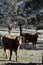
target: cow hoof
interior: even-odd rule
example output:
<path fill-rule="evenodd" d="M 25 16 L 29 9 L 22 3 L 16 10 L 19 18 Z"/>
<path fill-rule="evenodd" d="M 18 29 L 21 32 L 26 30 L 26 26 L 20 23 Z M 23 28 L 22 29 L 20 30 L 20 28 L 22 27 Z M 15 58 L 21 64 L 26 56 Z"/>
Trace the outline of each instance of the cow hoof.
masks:
<path fill-rule="evenodd" d="M 9 61 L 11 61 L 10 58 Z"/>
<path fill-rule="evenodd" d="M 7 60 L 7 55 L 6 58 Z"/>
<path fill-rule="evenodd" d="M 5 55 L 4 53 L 3 56 Z"/>
<path fill-rule="evenodd" d="M 17 63 L 17 60 L 16 61 Z"/>
<path fill-rule="evenodd" d="M 9 60 L 10 61 L 11 61 L 10 57 Z"/>
<path fill-rule="evenodd" d="M 8 58 L 4 56 L 5 60 L 6 59 Z"/>

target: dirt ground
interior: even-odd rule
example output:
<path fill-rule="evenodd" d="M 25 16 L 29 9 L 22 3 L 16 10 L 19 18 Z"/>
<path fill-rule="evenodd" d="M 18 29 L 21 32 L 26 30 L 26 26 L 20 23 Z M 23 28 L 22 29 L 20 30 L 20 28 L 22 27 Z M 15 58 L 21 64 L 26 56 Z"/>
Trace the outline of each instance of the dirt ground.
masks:
<path fill-rule="evenodd" d="M 42 56 L 43 50 L 29 50 L 22 49 L 18 50 L 18 59 L 17 63 L 42 63 Z M 7 52 L 8 59 L 5 58 L 5 54 L 3 57 L 3 52 L 4 54 L 3 49 L 0 49 L 0 64 L 1 62 L 4 63 L 11 62 L 15 63 L 15 59 L 16 61 L 15 57 L 15 53 L 13 52 L 11 61 L 8 61 L 9 57 L 9 53 L 10 54 L 8 49 Z"/>
<path fill-rule="evenodd" d="M 5 55 L 3 55 L 4 51 L 3 52 L 3 48 L 0 47 L 0 65 L 15 65 L 15 62 L 16 64 L 17 65 L 18 65 L 19 62 L 20 63 L 24 65 L 23 63 L 29 63 L 31 65 L 30 62 L 31 63 L 35 63 L 36 65 L 43 65 L 41 64 L 37 64 L 38 63 L 42 63 L 42 59 L 43 49 L 43 43 L 40 43 L 36 45 L 36 49 L 32 48 L 32 44 L 28 44 L 31 45 L 29 47 L 31 48 L 26 49 L 22 48 L 24 49 L 19 49 L 18 52 L 18 57 L 17 62 L 16 61 L 16 57 L 14 51 L 12 55 L 11 61 L 9 61 L 9 58 L 10 54 L 9 50 L 7 50 L 7 54 L 8 58 L 6 60 Z M 32 65 L 35 65 L 33 64 Z"/>
<path fill-rule="evenodd" d="M 29 46 L 27 44 L 27 47 L 29 47 L 28 49 L 23 48 L 23 49 L 18 50 L 18 59 L 17 60 L 19 61 L 16 62 L 16 57 L 14 51 L 12 55 L 11 61 L 9 61 L 9 58 L 10 54 L 9 50 L 7 50 L 7 54 L 8 58 L 6 59 L 4 54 L 3 56 L 4 50 L 3 52 L 3 48 L 0 47 L 0 64 L 2 65 L 7 63 L 42 63 L 42 59 L 43 49 L 43 40 L 40 41 L 39 40 L 37 45 L 36 43 L 36 49 L 32 48 L 32 44 L 30 42 Z"/>

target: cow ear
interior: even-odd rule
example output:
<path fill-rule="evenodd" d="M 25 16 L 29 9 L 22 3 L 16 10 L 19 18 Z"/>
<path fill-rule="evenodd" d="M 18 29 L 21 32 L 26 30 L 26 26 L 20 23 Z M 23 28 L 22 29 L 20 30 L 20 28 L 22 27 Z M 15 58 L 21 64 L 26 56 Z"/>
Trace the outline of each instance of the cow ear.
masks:
<path fill-rule="evenodd" d="M 19 42 L 19 37 L 17 37 L 16 38 Z"/>

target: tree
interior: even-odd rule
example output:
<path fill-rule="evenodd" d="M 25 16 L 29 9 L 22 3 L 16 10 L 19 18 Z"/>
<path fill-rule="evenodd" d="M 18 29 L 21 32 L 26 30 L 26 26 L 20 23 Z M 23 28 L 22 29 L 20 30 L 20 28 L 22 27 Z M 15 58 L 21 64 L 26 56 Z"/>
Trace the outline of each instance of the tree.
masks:
<path fill-rule="evenodd" d="M 5 1 L 1 3 L 3 4 L 0 6 L 1 7 L 0 14 L 0 19 L 2 26 L 4 22 L 7 28 L 8 26 L 8 31 L 10 35 L 10 32 L 12 28 L 13 27 L 9 25 L 12 23 L 11 20 L 11 16 L 12 12 L 10 8 L 9 9 L 10 6 L 7 1 L 3 0 Z"/>
<path fill-rule="evenodd" d="M 20 9 L 20 12 L 19 12 L 20 14 L 17 14 L 17 8 L 18 6 L 17 6 L 17 0 L 4 0 L 4 6 L 2 8 L 3 9 L 3 13 L 2 14 L 3 14 L 4 18 L 3 18 L 8 26 L 9 29 L 11 23 L 13 23 L 14 24 L 15 21 L 17 21 L 17 23 L 19 23 L 19 26 L 22 26 L 23 25 L 24 26 L 25 25 L 25 28 L 27 25 L 29 26 L 29 25 L 33 25 L 33 26 L 38 25 L 39 22 L 40 22 L 40 14 L 38 14 L 39 10 L 40 7 L 38 7 L 39 6 L 39 3 L 38 2 L 40 2 L 39 0 L 35 2 L 31 0 L 32 1 L 28 0 L 24 2 L 25 4 L 24 7 L 22 8 L 22 5 Z M 22 18 L 25 18 L 26 21 L 25 21 L 25 23 L 24 23 Z M 10 22 L 8 21 L 8 17 L 9 17 L 9 19 L 11 18 Z M 19 16 L 21 16 L 21 18 Z M 20 19 L 22 19 L 22 21 Z M 34 16 L 35 13 L 35 16 Z M 21 28 L 21 27 L 18 27 Z M 34 4 L 34 3 L 36 3 Z M 34 9 L 34 8 L 36 8 Z M 5 16 L 7 16 L 5 17 Z M 28 24 L 30 24 L 28 25 Z M 18 10 L 19 11 L 19 10 Z M 16 12 L 15 12 L 16 11 Z M 31 17 L 32 16 L 32 17 Z M 18 18 L 19 18 L 19 19 Z M 30 18 L 30 19 L 29 19 Z M 7 21 L 7 22 L 6 21 Z M 9 22 L 9 23 L 8 23 Z M 37 24 L 36 23 L 37 23 Z M 8 24 L 9 24 L 9 25 Z M 20 34 L 21 34 L 21 33 Z"/>
<path fill-rule="evenodd" d="M 22 25 L 19 21 L 18 25 L 19 23 L 20 34 L 21 36 L 22 34 Z"/>
<path fill-rule="evenodd" d="M 39 3 L 40 3 L 40 0 L 37 0 L 37 1 L 36 0 L 28 1 L 25 2 L 25 5 L 23 11 L 20 14 L 22 17 L 25 17 L 27 19 L 27 24 L 33 25 L 33 26 L 37 26 L 40 23 L 40 14 L 39 12 L 41 8 Z M 29 19 L 29 17 L 31 18 Z M 31 17 L 31 16 L 33 16 Z M 21 9 L 22 10 L 22 9 Z M 24 13 L 25 12 L 25 13 Z M 31 20 L 30 20 L 31 19 Z"/>
<path fill-rule="evenodd" d="M 15 18 L 15 22 L 16 21 L 18 22 L 16 23 L 18 26 L 20 31 L 20 35 L 22 35 L 22 28 L 26 23 L 26 19 L 22 17 L 17 15 Z M 24 23 L 25 23 L 25 24 L 24 25 Z M 26 27 L 26 26 L 25 25 L 25 27 Z"/>

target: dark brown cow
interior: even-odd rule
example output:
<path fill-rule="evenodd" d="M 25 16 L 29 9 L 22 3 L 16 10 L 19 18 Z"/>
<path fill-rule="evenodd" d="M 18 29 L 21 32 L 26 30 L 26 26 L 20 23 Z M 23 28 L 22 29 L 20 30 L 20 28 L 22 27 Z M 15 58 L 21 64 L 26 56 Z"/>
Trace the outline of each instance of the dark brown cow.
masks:
<path fill-rule="evenodd" d="M 24 37 L 25 45 L 26 47 L 26 43 L 28 40 L 28 44 L 30 42 L 32 42 L 33 46 L 33 48 L 36 47 L 37 40 L 38 38 L 38 34 L 39 34 L 41 33 L 37 32 L 33 35 L 28 33 L 23 33 L 22 36 Z"/>
<path fill-rule="evenodd" d="M 17 51 L 21 44 L 22 40 L 22 36 L 18 36 L 14 39 L 10 37 L 9 39 L 7 36 L 3 36 L 2 41 L 5 54 L 7 49 L 10 50 L 10 55 L 9 60 L 11 60 L 12 52 L 13 50 L 15 52 L 16 56 L 16 62 L 17 60 Z M 6 57 L 7 59 L 7 55 L 6 53 Z"/>

